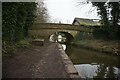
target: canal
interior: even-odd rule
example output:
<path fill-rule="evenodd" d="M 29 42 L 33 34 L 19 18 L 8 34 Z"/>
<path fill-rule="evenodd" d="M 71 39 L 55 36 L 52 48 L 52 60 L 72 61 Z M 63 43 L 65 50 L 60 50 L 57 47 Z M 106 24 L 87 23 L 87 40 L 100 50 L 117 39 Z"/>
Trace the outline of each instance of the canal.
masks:
<path fill-rule="evenodd" d="M 64 45 L 63 43 L 64 49 L 66 48 L 66 50 L 65 50 L 70 59 L 71 59 L 73 63 L 81 78 L 120 78 L 120 68 L 119 57 L 114 55 L 102 53 L 100 52 L 93 51 L 86 49 L 85 49 L 78 47 L 70 45 Z"/>
<path fill-rule="evenodd" d="M 62 44 L 63 48 L 66 52 L 69 57 L 73 63 L 81 78 L 119 78 L 120 80 L 120 57 L 116 56 L 117 55 L 108 54 L 100 52 L 95 52 L 97 51 L 90 50 L 83 48 L 77 47 L 75 46 Z M 67 40 L 67 37 L 62 33 L 55 33 L 57 34 L 52 34 L 54 35 L 50 37 L 50 41 L 54 42 L 58 42 L 62 43 L 67 42 L 68 39 L 69 41 L 69 37 Z"/>

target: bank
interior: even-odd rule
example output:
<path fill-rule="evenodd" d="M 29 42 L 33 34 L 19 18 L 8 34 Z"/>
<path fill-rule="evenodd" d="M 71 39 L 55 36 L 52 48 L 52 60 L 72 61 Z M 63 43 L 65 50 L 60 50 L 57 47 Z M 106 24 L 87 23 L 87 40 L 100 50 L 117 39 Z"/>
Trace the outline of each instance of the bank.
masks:
<path fill-rule="evenodd" d="M 74 46 L 78 46 L 79 47 L 88 49 L 96 51 L 105 53 L 112 54 L 119 56 L 120 56 L 119 41 L 120 43 L 120 41 L 114 40 L 115 41 L 111 40 L 107 41 L 103 40 L 97 40 L 94 39 L 90 40 L 81 40 L 77 41 L 79 40 L 71 42 L 70 44 Z"/>

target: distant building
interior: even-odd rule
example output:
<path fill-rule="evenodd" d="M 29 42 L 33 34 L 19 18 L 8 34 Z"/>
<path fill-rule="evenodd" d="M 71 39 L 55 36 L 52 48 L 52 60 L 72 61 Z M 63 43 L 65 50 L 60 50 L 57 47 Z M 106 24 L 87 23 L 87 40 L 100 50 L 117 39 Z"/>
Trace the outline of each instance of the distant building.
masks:
<path fill-rule="evenodd" d="M 79 18 L 75 18 L 72 24 L 75 25 L 88 26 L 92 26 L 97 27 L 95 26 L 99 27 L 101 25 L 98 19 L 91 19 Z"/>

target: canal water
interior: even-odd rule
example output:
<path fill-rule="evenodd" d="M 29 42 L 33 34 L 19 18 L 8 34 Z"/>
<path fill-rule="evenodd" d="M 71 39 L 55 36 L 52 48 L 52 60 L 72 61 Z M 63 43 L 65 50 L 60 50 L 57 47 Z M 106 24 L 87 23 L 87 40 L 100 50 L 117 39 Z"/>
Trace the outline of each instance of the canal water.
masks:
<path fill-rule="evenodd" d="M 63 45 L 65 50 L 67 54 L 74 64 L 75 67 L 79 74 L 81 78 L 120 78 L 120 67 L 119 58 L 120 57 L 116 56 L 110 54 L 107 54 L 99 52 L 93 51 L 86 49 L 84 49 L 82 48 L 69 45 L 65 46 L 67 45 Z"/>

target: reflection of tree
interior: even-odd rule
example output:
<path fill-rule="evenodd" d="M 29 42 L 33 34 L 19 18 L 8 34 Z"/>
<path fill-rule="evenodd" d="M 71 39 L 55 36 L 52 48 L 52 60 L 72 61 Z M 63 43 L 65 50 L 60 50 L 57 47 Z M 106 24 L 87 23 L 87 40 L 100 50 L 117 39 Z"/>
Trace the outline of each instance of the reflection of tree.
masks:
<path fill-rule="evenodd" d="M 106 65 L 100 64 L 100 66 L 98 68 L 98 72 L 96 77 L 94 78 L 115 78 L 116 74 L 114 73 L 115 71 L 113 66 L 109 65 L 109 67 Z"/>
<path fill-rule="evenodd" d="M 96 77 L 94 78 L 104 78 L 107 66 L 103 64 L 100 64 L 99 68 L 98 66 L 98 72 Z"/>
<path fill-rule="evenodd" d="M 107 76 L 109 78 L 115 78 L 114 70 L 113 66 L 109 66 L 109 70 Z"/>

